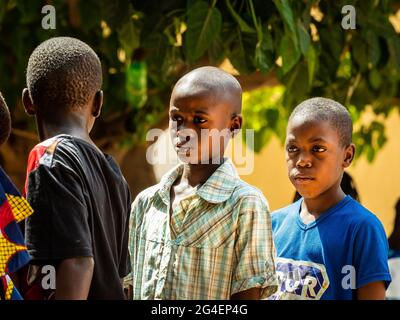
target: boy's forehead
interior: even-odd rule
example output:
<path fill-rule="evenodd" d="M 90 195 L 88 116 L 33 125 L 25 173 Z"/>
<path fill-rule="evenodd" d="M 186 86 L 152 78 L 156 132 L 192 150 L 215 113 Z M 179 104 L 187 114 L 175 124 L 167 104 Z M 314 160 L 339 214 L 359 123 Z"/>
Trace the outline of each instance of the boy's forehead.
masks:
<path fill-rule="evenodd" d="M 201 89 L 197 89 L 192 91 L 188 90 L 180 91 L 174 91 L 171 97 L 170 104 L 170 111 L 202 111 L 206 113 L 216 109 L 220 109 L 224 106 L 233 109 L 232 104 L 228 98 L 227 100 L 223 93 L 219 94 L 210 90 Z"/>
<path fill-rule="evenodd" d="M 318 119 L 300 116 L 296 116 L 290 120 L 287 129 L 287 140 L 300 140 L 305 139 L 310 141 L 323 140 L 331 140 L 334 136 L 339 142 L 339 135 L 336 128 L 327 120 L 318 120 Z"/>
<path fill-rule="evenodd" d="M 171 100 L 190 99 L 213 99 L 217 94 L 217 88 L 212 86 L 211 84 L 206 86 L 207 85 L 197 83 L 192 81 L 183 81 L 178 83 L 174 88 L 171 96 Z"/>

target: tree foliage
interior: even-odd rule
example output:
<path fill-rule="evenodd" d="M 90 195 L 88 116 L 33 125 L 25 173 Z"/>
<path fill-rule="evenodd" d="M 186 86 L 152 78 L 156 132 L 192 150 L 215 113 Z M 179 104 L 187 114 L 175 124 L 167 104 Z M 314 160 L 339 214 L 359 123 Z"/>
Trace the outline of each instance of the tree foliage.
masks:
<path fill-rule="evenodd" d="M 369 105 L 375 114 L 387 116 L 392 109 L 399 106 L 400 78 L 400 39 L 389 19 L 399 8 L 390 0 L 319 1 L 315 0 L 171 0 L 167 1 L 91 0 L 48 1 L 32 0 L 2 0 L 0 4 L 0 88 L 5 94 L 13 113 L 14 127 L 26 131 L 34 130 L 33 122 L 24 115 L 20 106 L 20 91 L 25 85 L 25 70 L 29 54 L 43 40 L 60 35 L 74 36 L 90 44 L 100 56 L 103 65 L 105 100 L 104 114 L 97 124 L 94 136 L 105 145 L 115 143 L 131 146 L 143 142 L 148 129 L 166 121 L 168 100 L 173 83 L 185 72 L 196 66 L 206 64 L 219 65 L 227 59 L 241 75 L 260 73 L 268 77 L 276 77 L 282 85 L 276 90 L 279 94 L 256 92 L 246 100 L 245 116 L 248 115 L 245 127 L 256 129 L 256 151 L 260 150 L 273 134 L 282 138 L 289 113 L 298 102 L 312 96 L 330 97 L 346 105 L 356 121 Z M 373 159 L 376 151 L 385 143 L 384 126 L 377 120 L 360 127 L 355 135 L 355 141 L 369 160 Z M 56 30 L 44 30 L 41 26 L 41 7 L 49 3 L 56 7 Z M 356 30 L 344 30 L 341 25 L 343 16 L 341 12 L 343 5 L 353 5 L 356 9 Z"/>

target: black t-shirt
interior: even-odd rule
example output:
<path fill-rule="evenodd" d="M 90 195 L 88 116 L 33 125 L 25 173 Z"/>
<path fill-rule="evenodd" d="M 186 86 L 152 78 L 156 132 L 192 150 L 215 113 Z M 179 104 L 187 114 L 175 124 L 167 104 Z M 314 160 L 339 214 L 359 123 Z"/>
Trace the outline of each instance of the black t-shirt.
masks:
<path fill-rule="evenodd" d="M 43 265 L 51 263 L 55 265 L 62 260 L 74 257 L 94 257 L 95 266 L 88 299 L 124 299 L 123 287 L 120 280 L 130 272 L 130 265 L 128 247 L 129 218 L 131 199 L 128 185 L 116 163 L 111 156 L 104 154 L 95 146 L 83 140 L 67 135 L 60 135 L 40 143 L 32 150 L 29 157 L 26 190 L 27 199 L 35 211 L 26 221 L 26 241 L 29 253 L 32 257 L 32 264 Z"/>

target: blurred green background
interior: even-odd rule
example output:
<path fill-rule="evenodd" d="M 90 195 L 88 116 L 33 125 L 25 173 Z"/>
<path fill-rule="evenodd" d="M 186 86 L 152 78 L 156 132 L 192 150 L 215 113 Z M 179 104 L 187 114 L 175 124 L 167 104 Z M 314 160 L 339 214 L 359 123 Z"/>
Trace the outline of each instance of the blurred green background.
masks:
<path fill-rule="evenodd" d="M 37 141 L 34 120 L 26 116 L 21 105 L 21 92 L 25 85 L 25 71 L 30 53 L 42 41 L 55 36 L 71 36 L 81 39 L 93 47 L 101 59 L 103 68 L 105 101 L 104 110 L 93 131 L 93 137 L 100 147 L 117 158 L 134 194 L 155 182 L 154 172 L 145 157 L 146 146 L 145 135 L 150 128 L 166 128 L 168 121 L 167 112 L 170 92 L 175 81 L 186 72 L 201 65 L 217 65 L 237 76 L 247 94 L 244 100 L 244 128 L 255 129 L 255 152 L 261 151 L 274 136 L 283 141 L 288 116 L 297 103 L 311 96 L 323 96 L 332 98 L 347 106 L 356 122 L 367 110 L 377 116 L 366 125 L 358 126 L 354 138 L 360 156 L 371 162 L 387 141 L 384 118 L 400 106 L 400 50 L 399 25 L 399 1 L 382 0 L 344 1 L 278 0 L 215 0 L 211 1 L 197 0 L 142 1 L 116 0 L 0 0 L 0 86 L 12 113 L 13 131 L 7 145 L 2 148 L 0 163 L 21 188 L 24 182 L 26 160 L 30 149 Z M 42 7 L 47 4 L 53 5 L 56 10 L 56 29 L 42 29 Z M 341 24 L 344 15 L 341 11 L 344 5 L 353 5 L 356 9 L 356 29 L 343 30 Z"/>

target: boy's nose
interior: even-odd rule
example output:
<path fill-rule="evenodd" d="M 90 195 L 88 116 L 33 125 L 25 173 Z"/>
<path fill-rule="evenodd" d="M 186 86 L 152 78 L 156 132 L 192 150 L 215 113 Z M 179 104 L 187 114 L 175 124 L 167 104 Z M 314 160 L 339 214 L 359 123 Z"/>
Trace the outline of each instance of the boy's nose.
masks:
<path fill-rule="evenodd" d="M 183 129 L 181 129 L 177 130 L 176 134 L 178 138 L 181 142 L 187 142 L 194 138 L 196 134 L 196 133 L 193 129 L 187 128 Z"/>
<path fill-rule="evenodd" d="M 305 154 L 300 154 L 300 155 L 297 161 L 296 166 L 299 167 L 304 167 L 308 168 L 312 166 L 312 164 L 311 157 Z"/>

